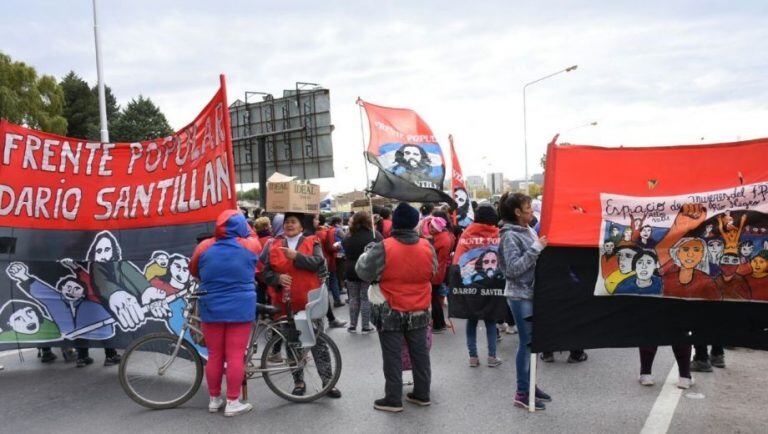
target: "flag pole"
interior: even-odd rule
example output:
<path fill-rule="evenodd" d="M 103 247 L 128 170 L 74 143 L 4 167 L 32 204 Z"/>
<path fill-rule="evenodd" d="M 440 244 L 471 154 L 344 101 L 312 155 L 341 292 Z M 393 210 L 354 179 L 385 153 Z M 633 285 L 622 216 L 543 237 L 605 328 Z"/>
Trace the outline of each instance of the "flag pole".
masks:
<path fill-rule="evenodd" d="M 376 230 L 374 216 L 372 198 L 371 194 L 367 191 L 370 186 L 370 178 L 367 158 L 366 157 L 366 152 L 365 139 L 363 119 L 363 110 L 362 101 L 358 96 L 357 102 L 359 109 L 360 122 L 361 132 L 361 145 L 363 149 L 363 153 L 364 163 L 366 178 L 366 195 L 368 196 L 370 209 L 372 234 L 373 238 L 375 239 Z"/>
<path fill-rule="evenodd" d="M 102 143 L 109 143 L 108 123 L 106 110 L 105 91 L 101 58 L 101 52 L 99 28 L 98 23 L 97 0 L 93 0 L 93 14 L 95 46 L 97 69 L 97 81 L 100 119 L 100 137 Z"/>

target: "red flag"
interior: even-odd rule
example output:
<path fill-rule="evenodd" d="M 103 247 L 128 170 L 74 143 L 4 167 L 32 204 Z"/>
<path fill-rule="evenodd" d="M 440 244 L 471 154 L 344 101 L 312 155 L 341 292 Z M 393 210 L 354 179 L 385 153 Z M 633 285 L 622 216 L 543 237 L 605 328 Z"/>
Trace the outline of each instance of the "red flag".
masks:
<path fill-rule="evenodd" d="M 452 158 L 452 166 L 451 189 L 452 195 L 457 204 L 457 208 L 454 214 L 454 221 L 459 227 L 466 228 L 474 219 L 474 211 L 471 204 L 472 199 L 466 186 L 462 171 L 454 145 L 453 136 L 449 134 L 449 140 Z"/>
<path fill-rule="evenodd" d="M 442 191 L 445 174 L 445 166 L 441 148 L 430 128 L 422 118 L 413 110 L 378 106 L 358 99 L 358 103 L 364 107 L 369 120 L 370 134 L 370 142 L 366 153 L 368 160 L 380 169 L 371 191 L 385 197 L 408 201 L 435 202 L 445 201 L 451 203 L 452 199 Z"/>

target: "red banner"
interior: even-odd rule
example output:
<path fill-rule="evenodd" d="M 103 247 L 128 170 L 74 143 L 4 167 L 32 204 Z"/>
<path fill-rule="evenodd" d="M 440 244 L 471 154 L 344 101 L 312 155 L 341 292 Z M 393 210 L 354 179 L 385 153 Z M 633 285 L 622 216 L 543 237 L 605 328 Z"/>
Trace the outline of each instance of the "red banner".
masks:
<path fill-rule="evenodd" d="M 193 122 L 169 137 L 134 143 L 99 143 L 49 134 L 12 124 L 4 120 L 0 121 L 0 223 L 4 227 L 80 230 L 121 229 L 173 225 L 213 221 L 222 210 L 236 208 L 235 182 L 225 81 L 222 75 L 220 89 Z"/>
<path fill-rule="evenodd" d="M 472 199 L 466 186 L 462 171 L 457 154 L 454 147 L 453 136 L 449 134 L 449 140 L 452 159 L 452 167 L 451 190 L 453 197 L 457 204 L 457 208 L 454 214 L 455 223 L 465 229 L 474 219 L 474 211 L 471 202 Z"/>
<path fill-rule="evenodd" d="M 708 204 L 708 197 L 698 194 L 725 189 L 730 190 L 732 201 L 721 204 L 712 203 L 712 212 L 735 208 L 747 208 L 751 199 L 764 200 L 764 183 L 768 182 L 768 168 L 763 159 L 768 147 L 768 138 L 741 142 L 704 145 L 626 148 L 607 148 L 591 146 L 561 146 L 550 144 L 547 155 L 542 215 L 542 233 L 548 236 L 551 245 L 564 246 L 597 247 L 600 242 L 604 209 L 600 194 L 613 194 L 647 198 L 687 195 L 690 202 Z M 627 208 L 608 210 L 611 214 L 618 213 L 628 222 L 630 213 L 636 216 L 653 213 L 655 207 L 663 207 L 664 203 L 651 205 L 649 209 Z M 734 192 L 738 194 L 744 193 L 744 198 L 733 197 Z M 729 194 L 719 196 L 727 199 Z"/>
<path fill-rule="evenodd" d="M 768 170 L 762 157 L 768 148 L 768 138 L 750 141 L 701 146 L 634 148 L 604 148 L 585 146 L 550 146 L 547 155 L 542 231 L 556 246 L 600 247 L 598 278 L 594 295 L 640 295 L 709 300 L 768 301 Z"/>

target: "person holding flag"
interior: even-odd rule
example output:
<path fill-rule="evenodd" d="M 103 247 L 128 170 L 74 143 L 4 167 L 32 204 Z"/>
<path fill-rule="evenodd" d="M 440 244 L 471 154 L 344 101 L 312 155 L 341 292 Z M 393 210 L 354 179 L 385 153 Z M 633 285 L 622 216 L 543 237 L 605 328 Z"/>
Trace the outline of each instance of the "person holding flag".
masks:
<path fill-rule="evenodd" d="M 488 350 L 487 367 L 499 366 L 502 362 L 496 355 L 497 331 L 496 321 L 506 318 L 506 300 L 504 296 L 505 279 L 500 266 L 498 249 L 499 241 L 498 215 L 491 204 L 479 206 L 474 222 L 469 225 L 459 238 L 450 271 L 449 278 L 451 289 L 449 293 L 449 317 L 467 319 L 466 334 L 470 368 L 480 366 L 477 348 L 477 326 L 480 319 L 485 322 Z"/>

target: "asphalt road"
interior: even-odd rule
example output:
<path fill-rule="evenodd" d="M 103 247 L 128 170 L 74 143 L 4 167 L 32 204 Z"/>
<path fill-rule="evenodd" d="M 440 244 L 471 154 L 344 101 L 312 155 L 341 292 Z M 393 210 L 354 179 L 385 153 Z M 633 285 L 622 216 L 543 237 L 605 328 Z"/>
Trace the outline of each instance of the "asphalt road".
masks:
<path fill-rule="evenodd" d="M 499 346 L 499 355 L 505 363 L 495 368 L 468 368 L 464 334 L 464 321 L 456 322 L 457 334 L 435 335 L 432 351 L 432 407 L 421 408 L 405 403 L 405 411 L 396 415 L 373 410 L 372 402 L 384 394 L 380 352 L 377 335 L 353 335 L 340 328 L 329 332 L 342 350 L 344 367 L 338 386 L 344 394 L 338 401 L 326 398 L 310 404 L 293 404 L 278 398 L 259 379 L 249 382 L 250 401 L 256 406 L 253 412 L 233 419 L 207 413 L 207 393 L 204 385 L 195 397 L 182 407 L 173 410 L 151 411 L 138 406 L 123 393 L 117 378 L 117 367 L 102 367 L 103 353 L 99 350 L 91 351 L 97 363 L 79 370 L 60 359 L 50 365 L 42 365 L 35 357 L 34 350 L 25 352 L 23 363 L 16 353 L 0 355 L 0 363 L 6 367 L 0 374 L 0 433 L 33 432 L 79 433 L 200 432 L 289 432 L 293 433 L 360 432 L 370 433 L 413 432 L 593 432 L 641 432 L 661 391 L 663 383 L 673 365 L 671 349 L 660 348 L 654 368 L 656 387 L 641 387 L 637 382 L 639 359 L 636 349 L 588 350 L 589 360 L 580 364 L 565 364 L 567 353 L 557 354 L 555 364 L 539 364 L 539 383 L 554 399 L 543 412 L 532 414 L 512 406 L 515 373 L 513 360 L 518 341 L 516 335 L 505 335 Z M 669 426 L 669 433 L 765 432 L 768 426 L 768 395 L 767 358 L 764 352 L 739 349 L 726 352 L 728 368 L 709 374 L 695 373 L 696 385 L 679 399 Z M 484 333 L 478 332 L 481 359 L 486 355 Z M 342 319 L 346 314 L 346 308 L 338 308 L 337 315 Z"/>

